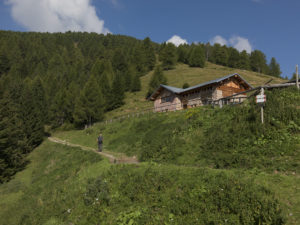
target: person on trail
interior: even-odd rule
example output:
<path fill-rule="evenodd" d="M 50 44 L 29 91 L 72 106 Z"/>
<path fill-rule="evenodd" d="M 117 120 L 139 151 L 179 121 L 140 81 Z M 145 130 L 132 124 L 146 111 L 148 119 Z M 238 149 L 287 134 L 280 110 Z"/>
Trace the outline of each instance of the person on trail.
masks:
<path fill-rule="evenodd" d="M 101 152 L 102 152 L 103 144 L 103 137 L 101 133 L 100 133 L 97 139 L 98 147 L 98 151 Z"/>

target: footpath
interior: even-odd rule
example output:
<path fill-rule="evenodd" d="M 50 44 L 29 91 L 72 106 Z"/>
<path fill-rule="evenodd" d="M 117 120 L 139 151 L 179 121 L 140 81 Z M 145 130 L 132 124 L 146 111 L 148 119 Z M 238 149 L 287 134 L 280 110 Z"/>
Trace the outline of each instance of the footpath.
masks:
<path fill-rule="evenodd" d="M 71 143 L 61 139 L 54 137 L 48 137 L 48 140 L 52 142 L 69 146 L 74 147 L 78 147 L 84 150 L 92 151 L 105 157 L 109 159 L 110 163 L 117 164 L 138 164 L 139 162 L 136 156 L 130 157 L 126 156 L 122 154 L 119 153 L 117 154 L 121 156 L 115 156 L 107 152 L 99 152 L 95 149 L 93 148 Z"/>

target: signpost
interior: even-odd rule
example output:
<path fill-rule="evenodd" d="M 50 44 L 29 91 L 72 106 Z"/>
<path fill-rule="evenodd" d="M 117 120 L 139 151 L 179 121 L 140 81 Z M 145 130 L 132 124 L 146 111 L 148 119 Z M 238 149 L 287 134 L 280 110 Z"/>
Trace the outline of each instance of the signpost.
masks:
<path fill-rule="evenodd" d="M 265 89 L 261 88 L 261 92 L 260 94 L 256 96 L 256 103 L 261 105 L 261 121 L 263 125 L 264 121 L 264 114 L 263 116 L 264 112 L 263 110 L 264 104 L 266 101 L 266 95 L 264 94 L 264 90 Z"/>
<path fill-rule="evenodd" d="M 266 101 L 266 95 L 257 95 L 256 98 L 256 103 L 265 103 Z"/>

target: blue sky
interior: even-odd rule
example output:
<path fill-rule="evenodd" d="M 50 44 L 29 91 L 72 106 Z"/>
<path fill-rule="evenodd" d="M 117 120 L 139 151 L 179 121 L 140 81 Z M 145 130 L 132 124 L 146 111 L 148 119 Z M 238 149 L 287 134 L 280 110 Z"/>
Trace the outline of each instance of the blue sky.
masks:
<path fill-rule="evenodd" d="M 299 28 L 300 16 L 300 0 L 209 0 L 204 1 L 198 0 L 107 0 L 0 0 L 0 30 L 32 31 L 47 31 L 51 32 L 73 30 L 91 31 L 101 33 L 123 34 L 142 39 L 148 36 L 154 41 L 160 43 L 168 40 L 175 35 L 188 42 L 219 42 L 234 46 L 240 50 L 244 49 L 248 51 L 258 49 L 264 52 L 268 60 L 274 56 L 280 64 L 284 76 L 290 76 L 295 70 L 295 65 L 300 63 L 300 47 L 299 42 L 300 32 Z"/>

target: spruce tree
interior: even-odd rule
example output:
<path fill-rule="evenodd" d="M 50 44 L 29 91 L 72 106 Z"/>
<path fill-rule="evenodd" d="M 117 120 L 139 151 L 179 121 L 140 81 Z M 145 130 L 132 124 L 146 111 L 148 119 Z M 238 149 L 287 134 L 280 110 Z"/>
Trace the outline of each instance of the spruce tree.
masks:
<path fill-rule="evenodd" d="M 0 78 L 1 76 L 1 75 L 8 72 L 10 68 L 10 64 L 9 60 L 5 54 L 4 53 L 0 53 Z"/>
<path fill-rule="evenodd" d="M 281 73 L 282 73 L 280 69 L 280 65 L 279 65 L 274 57 L 272 57 L 269 65 L 269 75 L 276 77 L 280 77 Z"/>
<path fill-rule="evenodd" d="M 258 50 L 256 50 L 252 52 L 250 56 L 250 64 L 252 71 L 260 73 L 264 73 L 268 72 L 268 67 L 266 63 L 266 57 L 264 53 Z"/>
<path fill-rule="evenodd" d="M 162 45 L 162 48 L 160 52 L 160 56 L 159 56 L 161 63 L 162 61 L 162 66 L 164 70 L 169 70 L 174 68 L 176 64 L 177 60 L 177 54 L 175 45 L 171 43 L 167 43 L 167 44 Z"/>
<path fill-rule="evenodd" d="M 228 66 L 232 68 L 238 68 L 240 57 L 240 55 L 237 49 L 231 47 L 228 49 L 229 53 L 228 62 Z"/>
<path fill-rule="evenodd" d="M 143 40 L 142 52 L 143 50 L 145 57 L 145 63 L 146 71 L 150 71 L 154 68 L 156 61 L 156 59 L 155 52 L 150 39 L 149 37 L 148 37 Z"/>
<path fill-rule="evenodd" d="M 21 98 L 21 103 L 22 111 L 23 127 L 26 139 L 29 146 L 33 148 L 40 144 L 42 142 L 44 135 L 44 130 L 45 118 L 42 114 L 43 109 L 40 108 L 41 104 L 42 106 L 44 104 L 39 101 L 41 96 L 39 93 L 37 96 L 33 95 L 40 91 L 36 90 L 36 86 L 33 90 L 33 85 L 31 81 L 26 79 L 25 83 Z"/>
<path fill-rule="evenodd" d="M 156 66 L 156 67 L 149 83 L 149 87 L 146 98 L 147 97 L 148 97 L 158 88 L 160 84 L 167 84 L 167 80 L 163 73 L 163 71 L 161 67 L 160 66 Z"/>
<path fill-rule="evenodd" d="M 34 97 L 33 101 L 34 101 L 35 106 L 38 110 L 39 115 L 38 116 L 41 120 L 44 125 L 47 120 L 48 116 L 48 111 L 46 101 L 45 91 L 41 81 L 40 77 L 37 76 L 32 82 L 31 89 L 32 87 L 32 94 Z"/>
<path fill-rule="evenodd" d="M 199 67 L 204 68 L 205 64 L 205 54 L 204 50 L 201 46 L 197 46 L 193 48 L 190 55 L 188 63 L 191 67 Z"/>
<path fill-rule="evenodd" d="M 216 45 L 216 48 L 214 53 L 215 55 L 215 60 L 216 64 L 223 65 L 223 66 L 227 66 L 228 62 L 228 56 L 229 58 L 227 47 L 225 46 L 220 46 Z"/>
<path fill-rule="evenodd" d="M 149 69 L 147 64 L 147 60 L 146 55 L 143 51 L 142 47 L 140 45 L 136 45 L 133 51 L 132 61 L 131 63 L 136 66 L 135 67 L 137 71 L 140 76 L 144 75 Z"/>
<path fill-rule="evenodd" d="M 185 44 L 181 45 L 177 47 L 178 63 L 179 62 L 183 63 L 188 64 L 189 56 L 189 45 Z"/>
<path fill-rule="evenodd" d="M 238 63 L 237 68 L 246 70 L 250 70 L 250 58 L 248 53 L 244 50 L 240 53 L 240 57 Z"/>
<path fill-rule="evenodd" d="M 120 72 L 121 74 L 125 73 L 128 69 L 128 64 L 127 59 L 125 54 L 121 49 L 117 49 L 114 53 L 112 61 L 112 65 L 115 71 L 116 72 Z"/>
<path fill-rule="evenodd" d="M 11 98 L 8 92 L 5 92 L 2 98 L 0 98 L 0 183 L 2 183 L 9 180 L 11 176 L 15 174 L 18 170 L 22 169 L 25 164 L 26 160 L 24 159 L 23 154 L 25 151 L 26 145 L 24 142 L 24 136 L 22 132 L 21 126 L 22 122 L 19 116 L 17 107 Z"/>
<path fill-rule="evenodd" d="M 138 74 L 135 74 L 132 81 L 131 88 L 131 92 L 136 92 L 141 90 L 141 85 L 140 76 L 139 78 Z"/>
<path fill-rule="evenodd" d="M 124 90 L 124 82 L 122 78 L 120 73 L 117 73 L 117 74 L 113 82 L 111 93 L 111 96 L 107 107 L 108 107 L 109 110 L 112 110 L 117 108 L 123 105 L 124 103 L 124 99 L 125 95 Z"/>

